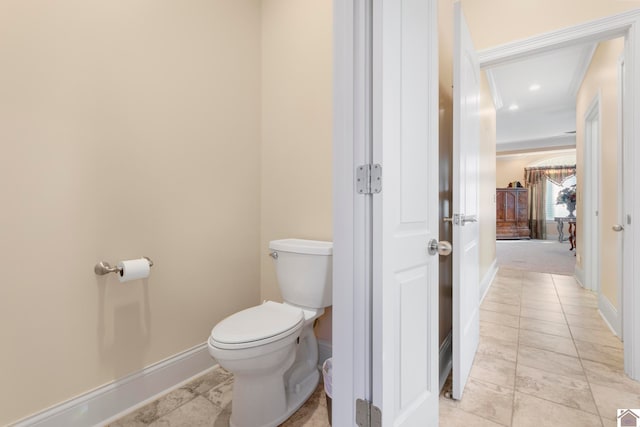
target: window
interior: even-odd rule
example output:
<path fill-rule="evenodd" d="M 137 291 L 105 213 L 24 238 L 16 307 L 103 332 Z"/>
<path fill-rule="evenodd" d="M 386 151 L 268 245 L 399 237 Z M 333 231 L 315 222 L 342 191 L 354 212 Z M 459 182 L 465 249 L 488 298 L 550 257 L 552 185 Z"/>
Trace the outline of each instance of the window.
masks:
<path fill-rule="evenodd" d="M 564 204 L 557 205 L 556 201 L 559 191 L 563 188 L 569 187 L 576 184 L 576 175 L 571 176 L 566 178 L 561 186 L 554 183 L 547 179 L 546 198 L 546 204 L 545 211 L 547 220 L 553 220 L 554 217 L 566 217 L 569 213 Z"/>

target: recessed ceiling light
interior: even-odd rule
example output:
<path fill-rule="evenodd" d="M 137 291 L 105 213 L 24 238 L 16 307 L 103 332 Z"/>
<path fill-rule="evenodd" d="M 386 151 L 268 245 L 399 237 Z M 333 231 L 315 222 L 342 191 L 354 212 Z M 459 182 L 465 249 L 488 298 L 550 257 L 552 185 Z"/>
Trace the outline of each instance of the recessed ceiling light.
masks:
<path fill-rule="evenodd" d="M 515 111 L 519 109 L 519 106 L 516 104 L 512 104 L 508 107 L 510 111 Z"/>
<path fill-rule="evenodd" d="M 530 91 L 536 91 L 540 89 L 542 87 L 538 84 L 532 84 L 529 88 Z"/>

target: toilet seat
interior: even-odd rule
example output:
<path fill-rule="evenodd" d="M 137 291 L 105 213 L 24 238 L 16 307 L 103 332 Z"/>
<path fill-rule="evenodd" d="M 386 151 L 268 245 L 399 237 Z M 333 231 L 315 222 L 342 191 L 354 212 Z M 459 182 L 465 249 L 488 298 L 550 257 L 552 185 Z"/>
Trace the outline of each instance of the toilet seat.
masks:
<path fill-rule="evenodd" d="M 304 314 L 301 309 L 284 304 L 268 301 L 264 304 L 246 309 L 227 317 L 216 325 L 211 332 L 210 343 L 219 349 L 243 349 L 257 347 L 283 339 L 301 330 L 304 323 Z"/>

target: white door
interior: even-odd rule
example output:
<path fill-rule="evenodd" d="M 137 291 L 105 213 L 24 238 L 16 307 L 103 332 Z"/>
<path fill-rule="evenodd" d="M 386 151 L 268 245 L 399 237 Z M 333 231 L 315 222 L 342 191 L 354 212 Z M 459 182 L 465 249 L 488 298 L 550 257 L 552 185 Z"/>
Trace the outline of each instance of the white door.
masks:
<path fill-rule="evenodd" d="M 459 2 L 455 4 L 454 78 L 454 112 L 453 185 L 453 347 L 453 399 L 460 399 L 471 369 L 479 341 L 479 263 L 478 259 L 479 225 L 477 221 L 479 205 L 478 193 L 479 125 L 479 89 L 480 75 L 479 62 Z"/>
<path fill-rule="evenodd" d="M 438 255 L 428 255 L 428 241 L 438 238 L 438 119 L 437 2 L 432 0 L 373 0 L 373 161 L 382 165 L 382 193 L 373 196 L 373 246 L 372 403 L 382 411 L 382 426 L 438 426 L 439 367 L 438 356 Z"/>

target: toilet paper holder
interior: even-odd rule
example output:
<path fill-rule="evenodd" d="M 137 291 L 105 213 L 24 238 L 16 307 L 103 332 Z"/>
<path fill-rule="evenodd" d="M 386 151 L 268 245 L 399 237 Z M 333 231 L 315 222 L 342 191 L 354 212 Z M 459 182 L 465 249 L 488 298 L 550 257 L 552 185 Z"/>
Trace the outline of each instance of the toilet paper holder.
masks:
<path fill-rule="evenodd" d="M 116 265 L 112 266 L 107 262 L 101 261 L 95 265 L 94 269 L 95 275 L 105 275 L 109 273 L 120 273 L 121 268 Z M 142 258 L 146 259 L 149 263 L 149 267 L 153 267 L 154 263 L 149 257 L 143 256 Z"/>

